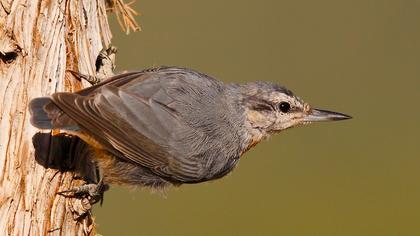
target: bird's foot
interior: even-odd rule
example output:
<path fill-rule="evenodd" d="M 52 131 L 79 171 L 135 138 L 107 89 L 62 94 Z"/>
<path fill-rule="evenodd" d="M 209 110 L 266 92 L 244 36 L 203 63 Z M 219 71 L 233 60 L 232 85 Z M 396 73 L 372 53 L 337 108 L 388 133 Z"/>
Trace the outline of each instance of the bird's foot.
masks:
<path fill-rule="evenodd" d="M 114 74 L 113 72 L 115 68 L 115 57 L 117 50 L 117 48 L 113 46 L 108 47 L 110 48 L 105 48 L 100 51 L 95 63 L 96 67 L 96 76 L 82 74 L 78 72 L 71 70 L 67 70 L 67 72 L 71 73 L 76 79 L 80 81 L 84 80 L 91 84 L 93 86 L 113 76 Z"/>
<path fill-rule="evenodd" d="M 58 194 L 62 195 L 66 197 L 74 197 L 78 198 L 82 197 L 86 197 L 92 205 L 100 201 L 100 205 L 104 204 L 103 203 L 104 197 L 104 192 L 108 190 L 109 189 L 109 185 L 103 183 L 102 179 L 99 183 L 95 184 L 86 184 L 79 186 L 75 187 L 71 189 L 58 192 Z"/>
<path fill-rule="evenodd" d="M 71 73 L 76 79 L 80 81 L 85 80 L 91 84 L 91 85 L 95 85 L 101 82 L 101 79 L 95 76 L 87 75 L 82 74 L 78 72 L 70 70 L 67 70 L 67 72 Z"/>
<path fill-rule="evenodd" d="M 104 80 L 105 79 L 113 76 L 114 74 L 113 72 L 116 66 L 115 63 L 115 57 L 117 52 L 117 48 L 113 46 L 108 47 L 110 48 L 105 48 L 101 50 L 97 58 L 95 63 L 96 67 L 96 72 L 97 76 L 100 80 Z"/>

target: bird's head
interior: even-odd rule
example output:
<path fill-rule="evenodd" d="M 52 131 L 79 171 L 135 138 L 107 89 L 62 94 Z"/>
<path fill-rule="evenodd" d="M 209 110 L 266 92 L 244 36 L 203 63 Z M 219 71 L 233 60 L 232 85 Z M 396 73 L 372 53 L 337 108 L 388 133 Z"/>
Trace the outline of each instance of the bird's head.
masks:
<path fill-rule="evenodd" d="M 335 112 L 317 109 L 313 108 L 286 88 L 273 83 L 263 82 L 254 82 L 241 85 L 242 104 L 245 110 L 245 116 L 252 128 L 260 131 L 266 134 L 275 133 L 296 126 L 313 122 L 326 121 L 334 121 L 352 118 L 347 115 Z"/>

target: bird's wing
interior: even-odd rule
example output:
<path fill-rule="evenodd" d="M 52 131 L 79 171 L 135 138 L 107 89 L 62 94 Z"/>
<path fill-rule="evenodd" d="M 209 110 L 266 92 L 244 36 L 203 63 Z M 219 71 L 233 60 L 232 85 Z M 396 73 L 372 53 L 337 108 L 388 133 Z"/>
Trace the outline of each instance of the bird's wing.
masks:
<path fill-rule="evenodd" d="M 110 85 L 118 87 L 127 83 L 134 79 L 139 80 L 139 78 L 146 78 L 144 75 L 146 71 L 135 71 L 133 72 L 129 72 L 121 74 L 116 75 L 99 83 L 76 92 L 77 94 L 85 96 L 95 91 L 105 85 Z M 74 76 L 82 78 L 87 77 L 86 75 L 81 74 L 71 71 Z"/>
<path fill-rule="evenodd" d="M 146 167 L 160 176 L 183 182 L 194 182 L 203 177 L 203 167 L 199 160 L 194 159 L 194 151 L 190 144 L 185 145 L 194 135 L 203 136 L 200 132 L 196 131 L 183 121 L 174 105 L 177 101 L 174 97 L 168 94 L 167 90 L 173 86 L 179 88 L 188 87 L 188 83 L 178 76 L 164 79 L 154 78 L 148 79 L 140 78 L 146 74 L 142 74 L 136 78 L 131 78 L 130 84 L 118 87 L 111 84 L 106 84 L 96 89 L 95 93 L 88 96 L 82 96 L 78 94 L 64 93 L 57 93 L 53 95 L 53 100 L 60 108 L 86 131 L 106 146 L 116 155 L 121 158 Z M 176 147 L 181 144 L 183 143 L 182 147 Z"/>

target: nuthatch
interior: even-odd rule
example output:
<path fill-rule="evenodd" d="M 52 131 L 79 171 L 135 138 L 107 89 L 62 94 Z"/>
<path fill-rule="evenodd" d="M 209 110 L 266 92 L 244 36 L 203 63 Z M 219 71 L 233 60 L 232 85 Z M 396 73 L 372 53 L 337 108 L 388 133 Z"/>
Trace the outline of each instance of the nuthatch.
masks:
<path fill-rule="evenodd" d="M 342 120 L 352 118 L 344 114 L 312 108 L 286 88 L 269 82 L 255 82 L 243 84 L 230 83 L 226 84 L 204 74 L 189 69 L 172 67 L 162 67 L 117 75 L 98 84 L 74 93 L 59 92 L 48 97 L 36 98 L 30 102 L 31 122 L 35 127 L 42 129 L 59 129 L 69 134 L 78 136 L 90 146 L 95 153 L 93 157 L 103 174 L 103 182 L 109 184 L 124 184 L 157 187 L 187 183 L 197 183 L 221 178 L 233 170 L 242 154 L 270 135 L 298 125 L 321 121 Z"/>

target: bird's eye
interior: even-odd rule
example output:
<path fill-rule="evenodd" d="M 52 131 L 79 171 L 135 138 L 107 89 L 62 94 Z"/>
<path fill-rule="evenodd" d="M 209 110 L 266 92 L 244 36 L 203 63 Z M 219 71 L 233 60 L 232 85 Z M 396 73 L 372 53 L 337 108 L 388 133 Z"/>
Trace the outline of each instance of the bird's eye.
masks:
<path fill-rule="evenodd" d="M 289 112 L 290 108 L 290 104 L 286 102 L 280 102 L 278 106 L 280 111 L 284 113 L 285 113 Z"/>

